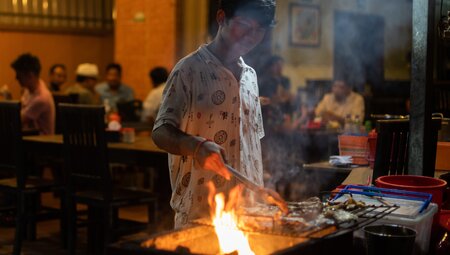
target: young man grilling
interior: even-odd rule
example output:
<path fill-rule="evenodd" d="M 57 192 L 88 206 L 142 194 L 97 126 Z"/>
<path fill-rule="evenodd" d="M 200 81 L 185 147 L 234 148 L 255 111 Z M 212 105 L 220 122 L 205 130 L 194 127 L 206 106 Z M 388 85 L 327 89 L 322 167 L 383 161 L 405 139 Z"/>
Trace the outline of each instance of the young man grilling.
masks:
<path fill-rule="evenodd" d="M 175 228 L 182 227 L 192 220 L 209 216 L 208 195 L 207 183 L 212 180 L 217 191 L 227 193 L 230 189 L 238 184 L 228 171 L 225 163 L 230 165 L 256 184 L 263 186 L 263 171 L 260 140 L 264 135 L 256 74 L 252 67 L 245 64 L 241 56 L 246 54 L 261 42 L 265 34 L 274 24 L 275 0 L 220 0 L 216 18 L 219 25 L 217 34 L 212 42 L 202 46 L 196 51 L 179 61 L 170 75 L 165 89 L 162 103 L 154 127 L 152 137 L 157 145 L 169 153 L 169 166 L 172 190 L 171 205 L 175 212 Z M 274 197 L 278 199 L 278 194 L 270 190 Z"/>

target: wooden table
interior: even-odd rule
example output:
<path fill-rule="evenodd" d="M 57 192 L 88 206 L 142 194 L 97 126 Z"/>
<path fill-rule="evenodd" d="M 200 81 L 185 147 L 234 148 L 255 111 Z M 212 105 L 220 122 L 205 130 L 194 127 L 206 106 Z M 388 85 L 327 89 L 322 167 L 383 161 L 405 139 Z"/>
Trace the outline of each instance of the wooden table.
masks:
<path fill-rule="evenodd" d="M 321 162 L 306 164 L 303 166 L 305 170 L 313 171 L 324 179 L 321 185 L 326 187 L 324 190 L 331 190 L 338 186 L 342 184 L 346 185 L 349 184 L 370 185 L 372 174 L 372 169 L 368 166 L 360 166 L 354 165 L 347 167 L 341 167 L 333 166 L 326 161 Z"/>
<path fill-rule="evenodd" d="M 125 143 L 121 142 L 115 143 L 108 143 L 108 154 L 110 163 L 119 163 L 144 167 L 150 167 L 156 170 L 154 184 L 155 191 L 161 195 L 161 205 L 169 204 L 171 192 L 168 165 L 167 153 L 156 146 L 150 136 L 136 136 L 135 143 Z M 25 151 L 33 163 L 40 162 L 52 162 L 56 161 L 62 163 L 64 158 L 63 151 L 63 140 L 62 135 L 41 135 L 39 136 L 27 136 L 23 137 Z"/>
<path fill-rule="evenodd" d="M 167 166 L 167 153 L 157 147 L 149 136 L 137 136 L 134 143 L 125 143 L 121 142 L 113 143 L 108 143 L 109 162 L 129 164 L 135 164 L 146 167 L 150 166 L 153 167 L 158 161 L 164 161 Z M 23 137 L 25 147 L 26 151 L 35 155 L 46 156 L 62 159 L 63 157 L 63 140 L 62 135 L 41 135 L 39 136 L 27 136 Z"/>
<path fill-rule="evenodd" d="M 450 173 L 450 142 L 438 142 L 437 145 L 436 155 L 435 170 L 435 178 L 440 178 L 441 175 L 444 174 Z"/>
<path fill-rule="evenodd" d="M 307 190 L 313 190 L 315 191 L 307 195 L 314 196 L 321 195 L 316 193 L 331 191 L 333 190 L 343 182 L 351 172 L 353 168 L 347 167 L 338 167 L 332 166 L 326 161 L 322 161 L 320 162 L 312 163 L 303 165 L 303 172 L 302 174 L 308 176 L 307 182 L 302 184 L 308 186 Z"/>
<path fill-rule="evenodd" d="M 436 160 L 436 167 L 435 165 L 436 170 L 443 170 L 450 171 L 450 142 L 439 142 L 437 143 Z"/>
<path fill-rule="evenodd" d="M 151 133 L 151 132 L 153 128 L 153 124 L 151 124 L 147 122 L 122 122 L 122 127 L 127 128 L 134 128 L 137 133 L 143 132 L 147 132 Z"/>

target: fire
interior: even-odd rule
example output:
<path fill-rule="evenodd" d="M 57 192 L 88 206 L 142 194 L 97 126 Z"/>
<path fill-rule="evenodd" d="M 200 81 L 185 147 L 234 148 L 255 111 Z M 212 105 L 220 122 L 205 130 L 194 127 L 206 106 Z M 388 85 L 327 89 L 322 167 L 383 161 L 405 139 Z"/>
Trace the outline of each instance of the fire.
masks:
<path fill-rule="evenodd" d="M 240 255 L 254 254 L 250 247 L 248 240 L 244 233 L 238 229 L 237 218 L 234 212 L 234 210 L 230 204 L 235 204 L 236 200 L 236 196 L 240 194 L 239 193 L 236 189 L 230 192 L 230 196 L 232 199 L 232 201 L 228 202 L 225 209 L 225 197 L 223 193 L 216 194 L 214 197 L 215 207 L 215 211 L 212 212 L 212 220 L 219 243 L 220 247 L 220 254 L 226 254 L 236 252 Z M 210 194 L 214 194 L 214 188 L 210 189 Z M 213 204 L 210 200 L 210 204 L 213 205 Z"/>

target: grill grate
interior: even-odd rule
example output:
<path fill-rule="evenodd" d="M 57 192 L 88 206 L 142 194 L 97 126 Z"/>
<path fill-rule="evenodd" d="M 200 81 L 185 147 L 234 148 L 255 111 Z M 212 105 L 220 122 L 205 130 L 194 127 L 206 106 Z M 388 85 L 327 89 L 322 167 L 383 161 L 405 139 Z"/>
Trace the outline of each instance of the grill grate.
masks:
<path fill-rule="evenodd" d="M 353 214 L 358 217 L 357 219 L 349 221 L 337 223 L 332 219 L 324 220 L 319 223 L 312 221 L 307 221 L 308 225 L 300 229 L 291 229 L 289 225 L 280 223 L 283 221 L 273 216 L 252 214 L 239 214 L 239 221 L 245 221 L 250 219 L 255 222 L 262 222 L 265 227 L 259 228 L 240 227 L 240 230 L 251 233 L 256 233 L 294 237 L 299 237 L 313 239 L 328 237 L 342 234 L 356 230 L 372 223 L 379 219 L 384 217 L 395 211 L 399 207 L 396 205 L 380 205 L 376 206 L 372 205 L 357 209 L 351 212 Z M 211 222 L 206 219 L 201 219 L 193 221 L 194 224 L 212 226 Z"/>

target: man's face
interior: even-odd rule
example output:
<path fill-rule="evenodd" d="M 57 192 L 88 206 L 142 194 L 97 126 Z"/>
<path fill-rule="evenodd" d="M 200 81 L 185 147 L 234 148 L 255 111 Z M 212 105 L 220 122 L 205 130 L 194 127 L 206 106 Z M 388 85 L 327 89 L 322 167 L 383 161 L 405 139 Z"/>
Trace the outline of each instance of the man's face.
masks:
<path fill-rule="evenodd" d="M 28 88 L 32 87 L 35 79 L 36 79 L 36 75 L 31 72 L 28 72 L 16 71 L 16 79 L 19 83 L 21 87 Z"/>
<path fill-rule="evenodd" d="M 86 88 L 90 90 L 94 90 L 94 88 L 97 83 L 97 79 L 95 78 L 93 78 L 89 77 L 84 80 L 83 84 L 85 87 Z"/>
<path fill-rule="evenodd" d="M 283 65 L 283 61 L 279 60 L 277 61 L 271 65 L 270 70 L 271 74 L 275 76 L 281 76 L 282 74 Z"/>
<path fill-rule="evenodd" d="M 60 86 L 65 83 L 67 79 L 67 75 L 66 70 L 60 67 L 56 67 L 50 75 L 50 83 L 56 85 Z"/>
<path fill-rule="evenodd" d="M 232 52 L 237 54 L 241 56 L 246 54 L 250 51 L 261 42 L 265 34 L 267 29 L 265 27 L 261 27 L 259 23 L 254 19 L 242 16 L 236 16 L 230 19 L 225 19 L 224 25 L 221 31 L 221 36 L 230 47 Z"/>
<path fill-rule="evenodd" d="M 115 89 L 119 88 L 121 83 L 121 78 L 119 73 L 117 69 L 111 68 L 113 69 L 109 69 L 106 73 L 106 82 L 109 84 L 110 88 Z"/>
<path fill-rule="evenodd" d="M 349 86 L 343 81 L 339 80 L 338 80 L 334 82 L 332 88 L 332 92 L 334 96 L 337 101 L 343 101 L 348 96 L 351 91 Z"/>

